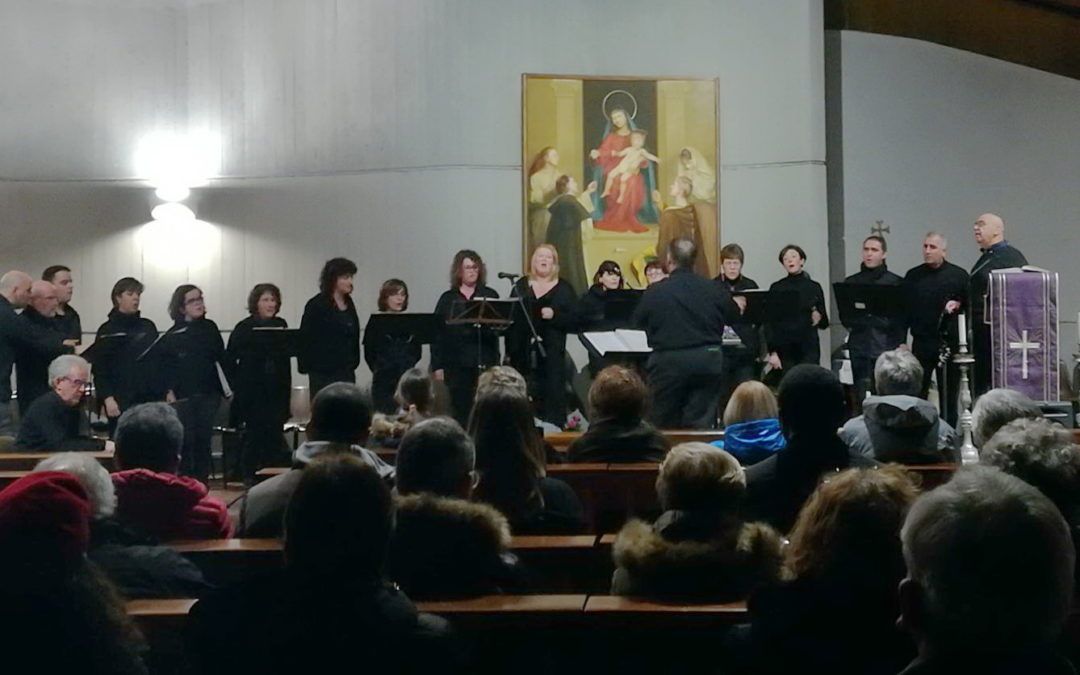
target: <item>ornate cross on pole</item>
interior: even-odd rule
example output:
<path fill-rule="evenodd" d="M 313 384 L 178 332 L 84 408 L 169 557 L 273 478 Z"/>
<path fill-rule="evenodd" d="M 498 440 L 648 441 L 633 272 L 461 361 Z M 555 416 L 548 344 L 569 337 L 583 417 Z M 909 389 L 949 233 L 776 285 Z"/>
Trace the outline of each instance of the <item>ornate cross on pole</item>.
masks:
<path fill-rule="evenodd" d="M 1022 379 L 1028 379 L 1028 352 L 1032 349 L 1037 349 L 1041 347 L 1041 343 L 1030 342 L 1028 338 L 1028 330 L 1025 329 L 1021 331 L 1021 340 L 1018 342 L 1008 342 L 1009 349 L 1017 349 L 1021 350 L 1022 356 Z"/>
<path fill-rule="evenodd" d="M 875 220 L 876 225 L 871 227 L 871 231 L 872 235 L 881 237 L 885 234 L 890 232 L 890 226 L 884 224 L 884 220 Z"/>

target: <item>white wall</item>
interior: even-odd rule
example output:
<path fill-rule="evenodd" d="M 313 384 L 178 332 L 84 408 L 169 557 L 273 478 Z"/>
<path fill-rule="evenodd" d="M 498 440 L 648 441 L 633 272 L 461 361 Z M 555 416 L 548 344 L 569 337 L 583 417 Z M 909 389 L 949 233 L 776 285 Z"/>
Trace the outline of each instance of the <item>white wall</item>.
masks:
<path fill-rule="evenodd" d="M 921 239 L 928 229 L 944 231 L 950 238 L 950 260 L 969 269 L 979 255 L 970 230 L 975 217 L 987 211 L 1000 214 L 1006 221 L 1006 236 L 1033 264 L 1059 272 L 1062 327 L 1061 356 L 1067 359 L 1075 349 L 1075 321 L 1080 305 L 1080 275 L 1075 268 L 1080 239 L 1080 82 L 994 59 L 915 40 L 844 31 L 841 35 L 845 246 L 849 272 L 857 267 L 861 242 L 878 218 L 889 224 L 890 267 L 899 274 L 921 262 Z"/>
<path fill-rule="evenodd" d="M 375 0 L 360 3 L 325 0 L 226 0 L 175 7 L 175 3 L 103 2 L 88 15 L 83 3 L 10 0 L 0 15 L 0 49 L 15 62 L 37 62 L 35 78 L 0 71 L 0 89 L 33 101 L 34 110 L 0 119 L 6 151 L 0 163 L 0 220 L 3 224 L 0 266 L 37 268 L 57 260 L 73 260 L 80 286 L 78 304 L 91 324 L 104 314 L 110 283 L 129 270 L 150 282 L 144 307 L 160 323 L 169 289 L 187 278 L 204 286 L 213 315 L 224 327 L 242 317 L 245 293 L 256 281 L 277 280 L 286 295 L 285 317 L 294 324 L 324 259 L 347 254 L 360 264 L 358 303 L 361 312 L 372 311 L 379 282 L 400 275 L 410 283 L 415 309 L 429 308 L 445 286 L 450 257 L 459 247 L 476 247 L 495 271 L 520 267 L 520 77 L 523 72 L 616 75 L 719 77 L 721 113 L 721 224 L 723 241 L 740 241 L 748 251 L 747 273 L 764 282 L 780 276 L 774 253 L 790 240 L 807 246 L 812 275 L 827 279 L 825 194 L 822 14 L 821 0 L 775 3 L 750 0 L 615 1 Z M 219 247 L 188 266 L 160 265 L 144 252 L 134 233 L 148 218 L 150 191 L 135 184 L 131 156 L 138 135 L 163 124 L 220 132 L 224 178 L 198 191 L 197 213 L 217 228 Z M 91 27 L 117 39 L 109 69 L 91 68 L 99 42 L 83 34 Z M 85 108 L 86 89 L 109 106 Z M 119 100 L 139 103 L 118 113 Z M 29 29 L 36 39 L 15 39 Z"/>

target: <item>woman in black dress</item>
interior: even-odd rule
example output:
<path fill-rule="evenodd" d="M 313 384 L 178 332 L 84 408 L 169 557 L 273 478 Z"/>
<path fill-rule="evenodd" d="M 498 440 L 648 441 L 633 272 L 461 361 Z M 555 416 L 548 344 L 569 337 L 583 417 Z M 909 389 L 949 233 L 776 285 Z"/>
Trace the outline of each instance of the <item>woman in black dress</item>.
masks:
<path fill-rule="evenodd" d="M 593 347 L 584 337 L 584 332 L 605 332 L 628 327 L 630 321 L 623 321 L 607 318 L 607 292 L 626 289 L 620 266 L 615 261 L 605 260 L 599 266 L 593 277 L 593 285 L 579 298 L 577 307 L 578 323 L 581 334 L 580 339 L 589 356 L 589 371 L 594 378 L 604 368 L 612 364 Z"/>
<path fill-rule="evenodd" d="M 285 463 L 289 455 L 283 435 L 283 427 L 290 414 L 291 369 L 290 356 L 283 341 L 275 340 L 288 326 L 286 321 L 278 316 L 282 302 L 280 289 L 272 283 L 260 283 L 253 288 L 248 297 L 247 306 L 250 315 L 237 323 L 230 336 L 226 353 L 227 370 L 230 374 L 235 396 L 231 409 L 236 425 L 243 427 L 242 467 L 244 482 L 249 482 L 260 467 Z"/>
<path fill-rule="evenodd" d="M 375 411 L 390 415 L 398 409 L 393 397 L 399 380 L 404 373 L 415 366 L 421 356 L 421 345 L 412 334 L 394 334 L 371 331 L 371 321 L 365 329 L 363 343 L 365 360 L 372 372 L 372 397 Z M 381 287 L 377 303 L 379 313 L 400 313 L 407 310 L 409 299 L 408 287 L 403 280 L 389 278 Z"/>
<path fill-rule="evenodd" d="M 346 258 L 335 258 L 326 262 L 320 274 L 319 284 L 320 292 L 306 303 L 301 322 L 301 349 L 298 361 L 299 371 L 309 375 L 309 394 L 312 401 L 320 389 L 334 382 L 355 383 L 355 371 L 360 362 L 359 320 L 351 296 L 353 289 L 353 278 L 357 270 L 356 264 Z"/>
<path fill-rule="evenodd" d="M 773 369 L 789 370 L 796 365 L 804 363 L 818 364 L 820 359 L 820 349 L 817 331 L 826 329 L 829 324 L 822 287 L 803 270 L 806 260 L 805 251 L 797 245 L 789 244 L 782 249 L 778 257 L 787 273 L 786 277 L 775 282 L 770 287 L 769 291 L 794 291 L 798 297 L 798 311 L 781 321 L 766 324 L 766 338 L 769 352 L 767 363 Z"/>
<path fill-rule="evenodd" d="M 121 413 L 134 405 L 146 402 L 163 400 L 165 396 L 164 382 L 160 376 L 158 351 L 149 349 L 158 337 L 158 329 L 151 320 L 141 317 L 139 309 L 144 285 L 134 277 L 124 277 L 116 282 L 111 292 L 112 309 L 109 313 L 107 321 L 98 328 L 93 348 L 87 357 L 92 360 L 97 399 L 104 408 L 111 438 Z"/>
<path fill-rule="evenodd" d="M 559 277 L 559 260 L 557 250 L 548 243 L 536 247 L 531 258 L 530 273 L 515 284 L 513 295 L 522 299 L 524 307 L 542 343 L 544 352 L 540 350 L 525 317 L 517 317 L 508 337 L 508 348 L 511 364 L 523 374 L 529 384 L 529 391 L 541 419 L 560 427 L 565 426 L 567 413 L 566 334 L 576 329 L 576 293 L 570 284 Z"/>
<path fill-rule="evenodd" d="M 480 370 L 497 364 L 499 360 L 498 336 L 492 330 L 467 324 L 446 324 L 461 303 L 480 297 L 499 298 L 498 293 L 486 285 L 486 268 L 481 257 L 473 250 L 465 249 L 455 253 L 450 272 L 450 288 L 439 297 L 434 312 L 438 326 L 435 340 L 431 346 L 431 368 L 434 379 L 444 381 L 449 391 L 453 416 L 464 426 L 468 420 Z"/>
<path fill-rule="evenodd" d="M 206 308 L 201 289 L 191 284 L 184 284 L 176 287 L 167 309 L 175 324 L 162 336 L 159 347 L 165 360 L 166 401 L 176 404 L 176 409 L 184 428 L 184 441 L 181 456 L 181 471 L 206 483 L 210 473 L 212 427 L 220 404 L 223 391 L 219 365 L 224 358 L 224 343 L 216 323 L 206 317 Z"/>

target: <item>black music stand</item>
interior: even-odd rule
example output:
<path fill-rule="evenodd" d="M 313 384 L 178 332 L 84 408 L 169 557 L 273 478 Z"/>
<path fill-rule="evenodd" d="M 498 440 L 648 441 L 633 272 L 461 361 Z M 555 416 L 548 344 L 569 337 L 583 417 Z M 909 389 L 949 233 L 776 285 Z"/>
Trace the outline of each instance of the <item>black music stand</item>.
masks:
<path fill-rule="evenodd" d="M 840 282 L 835 282 L 833 286 L 841 323 L 849 328 L 866 318 L 873 316 L 894 316 L 906 314 L 908 309 L 909 291 L 903 286 L 890 286 Z"/>
<path fill-rule="evenodd" d="M 430 344 L 434 342 L 437 331 L 437 326 L 434 313 L 403 313 L 385 312 L 371 315 L 364 330 L 365 338 L 370 335 L 372 339 L 380 342 L 390 339 L 400 339 L 408 337 L 416 344 Z"/>
<path fill-rule="evenodd" d="M 629 325 L 633 314 L 641 300 L 644 291 L 633 289 L 619 289 L 606 291 L 603 295 L 603 303 L 604 319 L 608 321 L 615 321 L 627 326 Z"/>
<path fill-rule="evenodd" d="M 483 345 L 482 338 L 484 329 L 497 332 L 504 331 L 514 323 L 512 316 L 517 300 L 504 300 L 486 297 L 480 297 L 467 300 L 455 300 L 451 307 L 450 317 L 446 321 L 446 325 L 470 325 L 476 329 L 477 341 L 477 361 L 478 369 L 483 370 Z"/>
<path fill-rule="evenodd" d="M 290 357 L 299 355 L 301 344 L 300 330 L 280 327 L 253 327 L 252 332 L 252 339 L 250 351 L 256 355 L 269 357 L 280 356 Z"/>
<path fill-rule="evenodd" d="M 742 316 L 743 320 L 754 325 L 777 323 L 799 313 L 799 295 L 797 291 L 791 290 L 779 290 L 753 289 L 735 292 L 731 295 L 745 297 L 747 304 Z"/>

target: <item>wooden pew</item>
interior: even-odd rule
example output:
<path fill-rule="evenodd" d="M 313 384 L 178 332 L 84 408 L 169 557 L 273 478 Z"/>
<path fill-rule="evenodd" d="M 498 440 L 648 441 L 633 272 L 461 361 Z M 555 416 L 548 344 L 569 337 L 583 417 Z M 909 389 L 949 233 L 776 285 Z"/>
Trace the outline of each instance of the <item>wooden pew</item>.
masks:
<path fill-rule="evenodd" d="M 749 621 L 745 601 L 723 604 L 680 604 L 664 603 L 618 596 L 593 595 L 588 598 L 584 609 L 587 625 L 592 629 L 630 629 L 634 631 L 687 630 L 707 630 L 720 629 Z"/>
<path fill-rule="evenodd" d="M 1 490 L 20 478 L 30 473 L 30 470 L 21 470 L 17 471 L 5 470 L 0 472 L 0 488 Z"/>
<path fill-rule="evenodd" d="M 27 452 L 2 452 L 0 456 L 0 471 L 30 471 L 42 460 L 57 453 Z M 99 460 L 107 470 L 112 471 L 114 466 L 114 457 L 112 451 L 101 451 L 99 452 L 86 452 L 85 454 Z"/>

